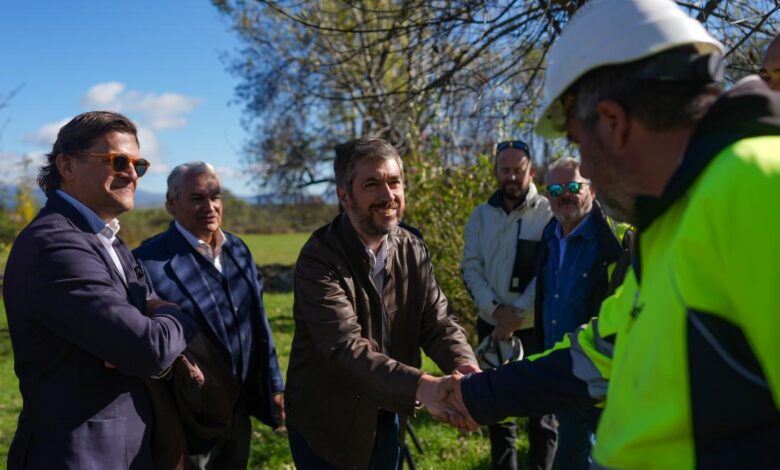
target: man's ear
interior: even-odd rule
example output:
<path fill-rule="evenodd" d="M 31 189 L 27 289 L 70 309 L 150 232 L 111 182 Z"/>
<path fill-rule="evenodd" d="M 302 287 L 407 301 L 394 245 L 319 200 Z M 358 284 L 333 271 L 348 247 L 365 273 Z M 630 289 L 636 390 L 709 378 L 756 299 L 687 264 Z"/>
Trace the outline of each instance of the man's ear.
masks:
<path fill-rule="evenodd" d="M 62 180 L 68 181 L 72 179 L 75 171 L 73 159 L 65 154 L 59 153 L 55 158 L 55 165 Z"/>
<path fill-rule="evenodd" d="M 338 199 L 342 206 L 342 207 L 346 208 L 348 203 L 348 197 L 346 193 L 346 190 L 341 186 L 337 186 L 337 195 Z"/>
<path fill-rule="evenodd" d="M 171 216 L 175 216 L 174 211 L 173 199 L 170 194 L 166 194 L 166 199 L 165 206 L 167 211 Z"/>
<path fill-rule="evenodd" d="M 619 153 L 627 147 L 630 131 L 629 117 L 624 107 L 617 102 L 612 100 L 602 100 L 596 106 L 596 110 L 598 117 L 597 131 L 601 138 L 603 143 L 611 147 L 615 152 Z"/>

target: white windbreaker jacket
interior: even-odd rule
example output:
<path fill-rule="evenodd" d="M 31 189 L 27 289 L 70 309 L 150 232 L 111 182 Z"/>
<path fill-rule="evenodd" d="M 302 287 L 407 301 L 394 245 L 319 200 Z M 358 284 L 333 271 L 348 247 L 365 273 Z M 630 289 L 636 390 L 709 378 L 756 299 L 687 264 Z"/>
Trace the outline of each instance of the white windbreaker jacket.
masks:
<path fill-rule="evenodd" d="M 493 194 L 488 201 L 476 207 L 466 225 L 464 255 L 461 264 L 462 276 L 465 284 L 479 310 L 479 316 L 492 325 L 496 324 L 492 314 L 499 304 L 509 304 L 525 309 L 529 320 L 533 318 L 534 290 L 534 256 L 544 229 L 552 216 L 548 200 L 540 194 L 532 182 L 523 203 L 508 213 L 502 207 L 503 194 L 499 191 Z"/>

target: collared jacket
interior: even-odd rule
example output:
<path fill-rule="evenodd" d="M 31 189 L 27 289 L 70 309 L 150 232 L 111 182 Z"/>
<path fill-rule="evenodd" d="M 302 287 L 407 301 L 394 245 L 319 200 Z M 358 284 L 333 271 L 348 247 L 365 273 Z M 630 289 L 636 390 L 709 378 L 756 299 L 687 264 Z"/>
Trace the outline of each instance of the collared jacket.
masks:
<path fill-rule="evenodd" d="M 225 330 L 217 299 L 203 273 L 203 266 L 198 259 L 201 255 L 195 251 L 177 228 L 171 223 L 168 230 L 146 241 L 133 252 L 146 269 L 151 286 L 162 299 L 175 303 L 200 326 L 205 336 L 197 344 L 197 350 L 189 350 L 193 358 L 202 358 L 199 362 L 205 370 L 215 371 L 215 377 L 224 377 L 223 383 L 232 375 L 236 383 L 225 385 L 227 389 L 242 388 L 246 393 L 251 414 L 272 428 L 280 425 L 274 411 L 273 395 L 285 391 L 274 343 L 263 304 L 263 280 L 245 243 L 233 234 L 224 231 L 223 257 L 229 257 L 250 287 L 250 299 L 236 299 L 236 302 L 249 302 L 251 314 L 247 327 L 237 328 L 235 332 Z M 239 335 L 253 338 L 253 348 L 245 352 L 249 370 L 248 377 L 243 382 L 231 372 L 230 354 L 226 345 L 231 340 L 230 335 Z M 203 360 L 217 352 L 209 365 L 203 365 Z M 232 393 L 226 393 L 224 400 L 229 401 L 236 398 Z M 207 342 L 211 344 L 208 350 L 202 345 Z"/>
<path fill-rule="evenodd" d="M 581 276 L 587 284 L 585 291 L 584 306 L 585 323 L 590 318 L 598 315 L 602 301 L 614 293 L 616 287 L 621 284 L 631 261 L 631 241 L 633 232 L 626 227 L 621 227 L 606 216 L 598 202 L 594 201 L 590 216 L 595 226 L 596 257 L 591 266 L 581 272 Z M 554 232 L 558 222 L 553 218 L 545 228 L 543 240 L 537 253 L 535 264 L 536 284 L 535 307 L 534 312 L 536 337 L 539 345 L 545 344 L 544 318 L 545 278 L 549 255 L 549 247 L 545 241 L 550 237 L 554 237 Z M 624 238 L 619 238 L 622 231 Z"/>
<path fill-rule="evenodd" d="M 622 285 L 613 296 L 604 301 L 599 317 L 546 352 L 502 369 L 466 379 L 462 388 L 466 406 L 479 422 L 493 422 L 506 416 L 579 408 L 606 399 L 593 454 L 598 468 L 667 469 L 710 468 L 780 468 L 780 314 L 780 229 L 776 193 L 780 183 L 780 97 L 755 76 L 737 84 L 711 107 L 692 135 L 682 161 L 660 198 L 637 198 L 637 256 Z M 545 394 L 531 395 L 542 380 Z"/>
<path fill-rule="evenodd" d="M 487 202 L 476 207 L 470 217 L 465 229 L 464 254 L 461 263 L 462 278 L 478 309 L 480 318 L 492 325 L 496 324 L 492 314 L 498 304 L 514 304 L 529 285 L 534 276 L 534 261 L 544 228 L 550 220 L 552 216 L 548 200 L 538 192 L 535 186 L 531 183 L 524 202 L 512 210 L 508 212 L 502 206 L 503 195 L 501 191 L 494 193 Z"/>
<path fill-rule="evenodd" d="M 477 364 L 462 328 L 447 314 L 447 301 L 435 279 L 428 251 L 421 239 L 398 227 L 386 237 L 387 249 L 383 303 L 369 276 L 369 259 L 366 249 L 346 215 L 341 214 L 331 223 L 315 231 L 302 249 L 295 268 L 293 313 L 295 329 L 287 378 L 286 404 L 288 424 L 302 435 L 315 454 L 339 468 L 364 468 L 368 465 L 373 447 L 378 409 L 413 416 L 417 385 L 422 374 L 420 348 L 447 374 L 463 363 Z M 387 316 L 390 344 L 383 344 L 383 315 Z M 389 356 L 382 353 L 385 347 L 390 350 Z"/>
<path fill-rule="evenodd" d="M 152 401 L 143 380 L 168 368 L 197 332 L 197 325 L 175 306 L 160 307 L 151 318 L 144 315 L 147 301 L 151 296 L 140 269 L 125 244 L 119 240 L 114 246 L 121 263 L 123 276 L 85 217 L 72 205 L 55 192 L 50 192 L 45 206 L 31 223 L 16 238 L 6 266 L 3 292 L 15 364 L 23 404 L 14 438 L 8 453 L 8 469 L 48 469 L 123 468 L 140 470 L 154 468 L 153 432 L 155 420 Z"/>

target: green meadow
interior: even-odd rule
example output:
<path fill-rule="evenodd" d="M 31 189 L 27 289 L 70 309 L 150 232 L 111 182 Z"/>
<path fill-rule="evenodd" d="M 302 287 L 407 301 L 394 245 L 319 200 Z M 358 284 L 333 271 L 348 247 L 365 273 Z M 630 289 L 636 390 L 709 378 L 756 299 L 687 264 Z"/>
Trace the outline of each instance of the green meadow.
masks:
<path fill-rule="evenodd" d="M 310 234 L 306 233 L 291 233 L 287 234 L 256 234 L 242 235 L 241 238 L 247 245 L 252 253 L 255 260 L 259 265 L 277 264 L 290 266 L 294 265 L 295 262 L 301 249 L 308 239 Z"/>
<path fill-rule="evenodd" d="M 490 469 L 490 451 L 486 431 L 464 435 L 449 427 L 434 422 L 426 412 L 422 410 L 410 423 L 422 447 L 422 452 L 418 451 L 407 436 L 416 468 L 423 469 Z M 0 404 L 0 468 L 5 468 L 7 452 L 12 439 L 21 405 L 17 379 L 13 371 L 13 355 L 9 338 L 4 307 L 0 299 Z M 255 422 L 250 457 L 250 469 L 293 469 L 286 435 Z M 248 235 L 243 237 L 259 265 L 270 264 L 293 265 L 300 249 L 308 238 L 308 234 Z M 278 352 L 281 367 L 286 371 L 294 327 L 292 316 L 292 294 L 268 292 L 264 295 L 266 309 Z M 526 459 L 527 441 L 522 434 L 518 441 L 520 460 Z M 424 368 L 436 374 L 441 374 L 431 361 L 425 360 Z M 4 265 L 6 254 L 0 252 L 0 264 Z"/>

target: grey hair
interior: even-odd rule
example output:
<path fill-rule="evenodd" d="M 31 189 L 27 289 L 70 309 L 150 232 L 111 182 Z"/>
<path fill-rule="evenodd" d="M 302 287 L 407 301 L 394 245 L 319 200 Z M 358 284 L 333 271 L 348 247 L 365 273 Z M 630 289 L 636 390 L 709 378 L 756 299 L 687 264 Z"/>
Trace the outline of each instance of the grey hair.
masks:
<path fill-rule="evenodd" d="M 373 158 L 396 161 L 403 176 L 403 162 L 396 148 L 388 142 L 381 139 L 369 138 L 360 138 L 335 146 L 334 173 L 337 186 L 343 187 L 348 194 L 352 194 L 352 182 L 357 164 L 361 160 L 368 158 L 375 159 Z"/>
<path fill-rule="evenodd" d="M 558 159 L 551 163 L 547 170 L 545 174 L 545 183 L 549 184 L 550 175 L 554 170 L 566 168 L 575 170 L 579 170 L 580 166 L 580 162 L 576 159 L 571 157 L 564 157 Z"/>
<path fill-rule="evenodd" d="M 671 49 L 638 61 L 601 67 L 589 72 L 572 87 L 572 91 L 576 91 L 576 116 L 588 131 L 593 131 L 598 120 L 597 104 L 608 99 L 621 105 L 629 117 L 634 117 L 652 130 L 663 131 L 693 125 L 698 122 L 720 93 L 721 87 L 716 83 L 693 80 L 658 80 L 637 78 L 656 61 L 685 52 L 695 53 L 695 47 L 688 45 Z"/>
<path fill-rule="evenodd" d="M 207 162 L 201 161 L 192 161 L 178 165 L 172 170 L 167 179 L 167 191 L 166 198 L 176 199 L 179 195 L 186 175 L 191 173 L 195 175 L 206 174 L 213 176 L 218 180 L 220 180 L 213 166 Z"/>

